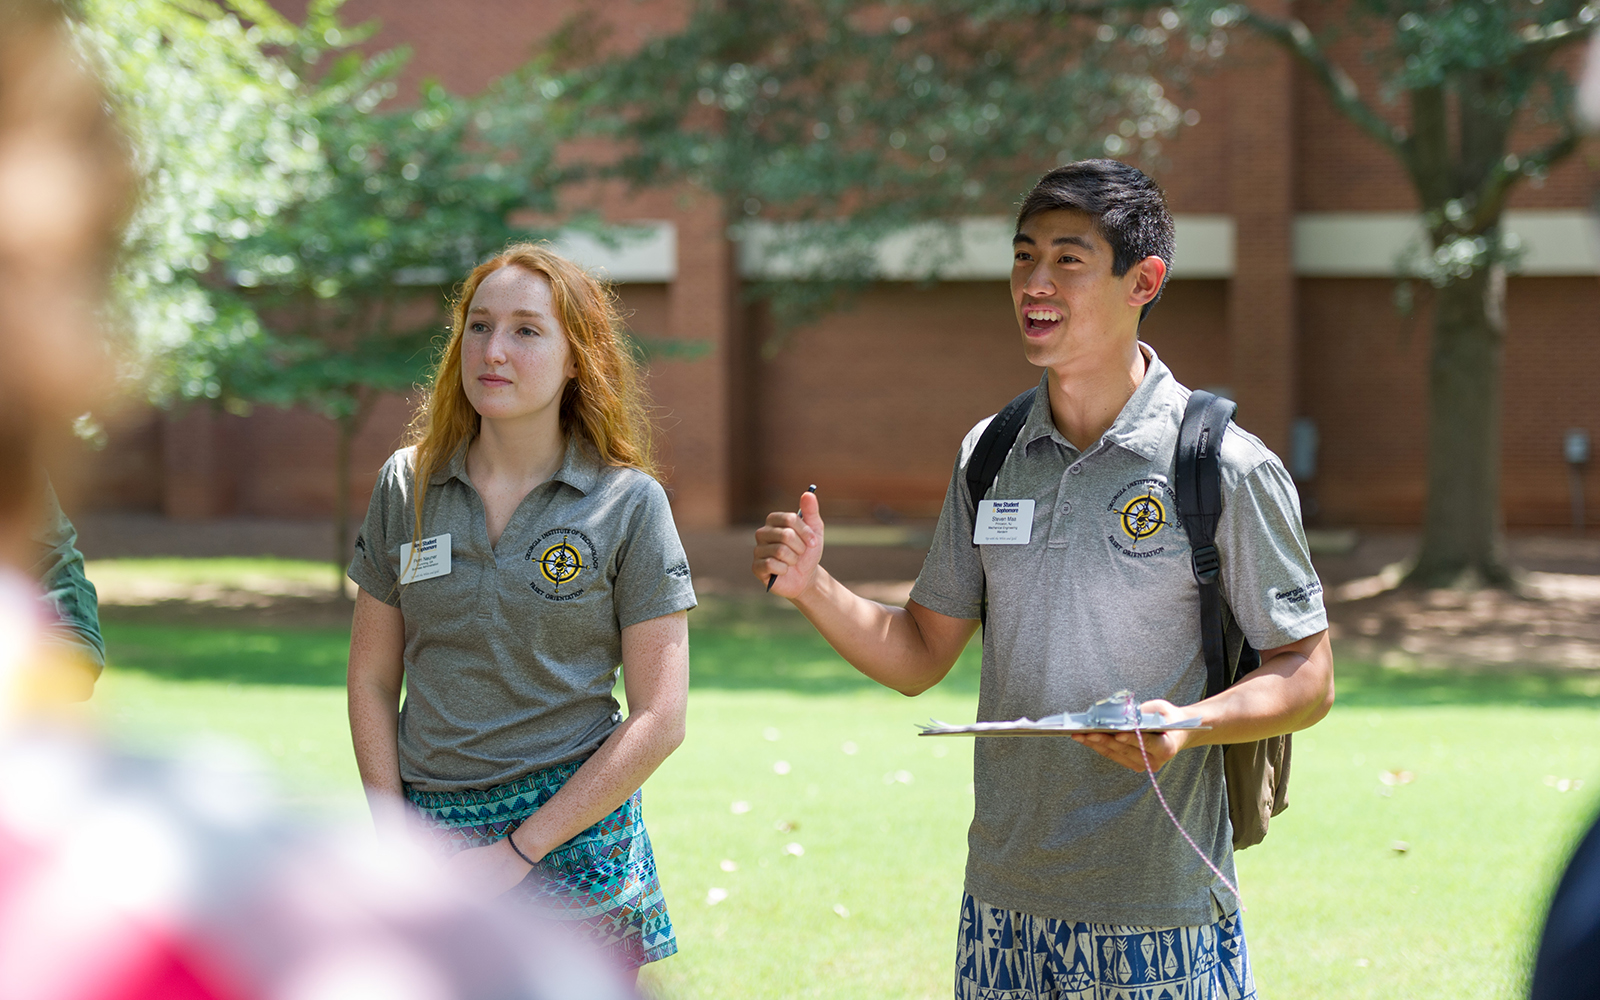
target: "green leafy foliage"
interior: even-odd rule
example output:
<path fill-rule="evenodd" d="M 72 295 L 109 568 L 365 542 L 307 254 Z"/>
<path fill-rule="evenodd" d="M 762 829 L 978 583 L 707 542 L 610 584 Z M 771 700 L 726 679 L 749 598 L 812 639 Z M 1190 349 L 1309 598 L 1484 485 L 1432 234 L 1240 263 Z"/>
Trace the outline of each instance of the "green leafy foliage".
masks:
<path fill-rule="evenodd" d="M 157 0 L 140 5 L 88 0 L 79 31 L 85 53 L 99 67 L 137 149 L 145 191 L 116 280 L 118 302 L 136 336 L 136 375 L 154 402 L 215 399 L 238 413 L 257 403 L 309 408 L 338 422 L 337 509 L 341 563 L 347 510 L 349 443 L 381 393 L 410 390 L 431 362 L 429 344 L 443 326 L 444 290 L 494 249 L 531 232 L 513 222 L 517 213 L 552 211 L 560 179 L 553 154 L 568 130 L 550 104 L 561 88 L 532 64 L 471 98 L 455 97 L 430 80 L 413 101 L 397 98 L 396 78 L 410 54 L 402 49 L 367 55 L 352 49 L 375 31 L 374 23 L 352 28 L 339 22 L 342 0 L 316 0 L 301 24 L 290 23 L 260 0 Z"/>
<path fill-rule="evenodd" d="M 593 128 L 617 140 L 622 153 L 604 169 L 639 184 L 686 180 L 720 194 L 729 220 L 746 224 L 747 252 L 759 251 L 771 269 L 807 280 L 758 282 L 753 293 L 782 303 L 775 311 L 792 322 L 828 307 L 834 291 L 878 276 L 875 249 L 886 236 L 934 221 L 1009 211 L 1042 171 L 1085 155 L 1159 155 L 1161 139 L 1179 127 L 1183 115 L 1148 71 L 1159 63 L 1179 75 L 1191 49 L 1169 45 L 1166 29 L 1136 20 L 1111 26 L 1043 6 L 1030 17 L 990 16 L 969 1 L 927 0 L 872 12 L 841 0 L 783 0 L 769 3 L 701 3 L 684 29 L 625 57 L 589 62 L 600 42 L 582 21 L 567 26 L 556 51 L 573 67 L 573 93 Z M 909 264 L 922 275 L 935 276 L 959 254 L 959 233 L 949 225 L 919 231 Z"/>
<path fill-rule="evenodd" d="M 316 0 L 296 25 L 259 0 L 158 0 L 137 4 L 86 0 L 77 29 L 85 56 L 98 68 L 135 143 L 144 190 L 116 279 L 118 306 L 135 336 L 136 374 L 153 400 L 215 399 L 237 409 L 252 403 L 303 404 L 338 420 L 355 416 L 373 393 L 408 388 L 426 367 L 428 339 L 438 328 L 442 287 L 459 278 L 488 251 L 525 232 L 510 223 L 514 212 L 553 209 L 554 149 L 564 133 L 560 118 L 548 111 L 557 86 L 532 67 L 497 82 L 476 98 L 459 98 L 428 82 L 414 102 L 398 101 L 395 80 L 410 54 L 402 48 L 367 56 L 351 48 L 369 38 L 377 24 L 350 27 L 339 22 L 342 0 Z"/>
<path fill-rule="evenodd" d="M 1503 261 L 1518 249 L 1503 242 L 1499 222 L 1511 190 L 1523 180 L 1541 181 L 1553 164 L 1575 151 L 1580 130 L 1575 113 L 1575 84 L 1559 55 L 1589 37 L 1600 18 L 1600 6 L 1580 0 L 1471 0 L 1443 3 L 1426 0 L 1357 0 L 1344 6 L 1344 17 L 1318 34 L 1293 17 L 1276 18 L 1242 4 L 1182 0 L 1173 7 L 1188 22 L 1251 30 L 1285 47 L 1307 68 L 1341 112 L 1398 159 L 1407 172 L 1420 201 L 1432 246 L 1418 273 L 1441 285 Z M 1355 38 L 1357 58 L 1379 77 L 1376 94 L 1363 95 L 1333 51 L 1334 43 Z M 1522 150 L 1513 147 L 1531 126 L 1536 139 Z"/>
<path fill-rule="evenodd" d="M 1513 584 L 1500 539 L 1499 398 L 1506 310 L 1504 277 L 1522 250 L 1501 225 L 1510 194 L 1524 181 L 1540 182 L 1551 167 L 1579 148 L 1573 84 L 1562 54 L 1594 33 L 1600 6 L 1573 0 L 1354 0 L 1318 35 L 1292 13 L 1277 17 L 1243 5 L 1187 0 L 1176 6 L 1192 22 L 1242 27 L 1281 45 L 1300 62 L 1338 110 L 1395 159 L 1408 175 L 1421 210 L 1428 247 L 1400 261 L 1397 305 L 1405 310 L 1411 301 L 1410 278 L 1423 278 L 1436 288 L 1430 366 L 1428 487 L 1422 546 L 1407 582 L 1424 586 Z M 1352 55 L 1371 66 L 1378 79 L 1377 94 L 1363 94 L 1342 62 Z"/>
<path fill-rule="evenodd" d="M 325 158 L 319 190 L 285 207 L 272 226 L 231 248 L 228 273 L 268 318 L 272 334 L 257 350 L 228 357 L 227 388 L 243 399 L 284 405 L 303 404 L 338 420 L 359 415 L 376 392 L 409 390 L 431 360 L 427 344 L 442 330 L 442 291 L 495 249 L 530 232 L 512 221 L 520 210 L 554 210 L 553 190 L 560 177 L 552 157 L 563 126 L 549 114 L 536 72 L 504 79 L 476 99 L 452 96 L 436 83 L 426 82 L 416 105 L 376 106 L 393 92 L 398 61 L 385 65 L 346 56 L 320 86 L 339 93 L 314 120 Z"/>
<path fill-rule="evenodd" d="M 113 278 L 114 306 L 132 336 L 135 373 L 153 399 L 217 397 L 221 389 L 205 356 L 224 352 L 260 334 L 253 312 L 206 281 L 215 259 L 228 245 L 262 232 L 284 206 L 316 189 L 321 161 L 319 142 L 300 78 L 283 58 L 267 54 L 269 44 L 310 57 L 303 33 L 263 4 L 225 6 L 205 0 L 151 0 L 132 4 L 115 0 L 83 0 L 73 27 L 85 59 L 99 72 L 133 147 L 143 195 L 124 237 L 122 260 Z"/>

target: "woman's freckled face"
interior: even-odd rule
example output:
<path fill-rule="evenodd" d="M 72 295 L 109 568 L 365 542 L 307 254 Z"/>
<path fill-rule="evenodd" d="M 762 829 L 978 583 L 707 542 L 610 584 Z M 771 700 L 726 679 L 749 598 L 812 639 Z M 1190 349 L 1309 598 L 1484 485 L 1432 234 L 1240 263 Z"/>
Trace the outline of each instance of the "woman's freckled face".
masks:
<path fill-rule="evenodd" d="M 475 410 L 485 419 L 516 419 L 558 407 L 566 383 L 578 373 L 567 335 L 554 311 L 553 295 L 546 278 L 515 266 L 505 266 L 491 274 L 477 288 L 470 303 L 461 343 L 461 374 L 464 391 Z"/>

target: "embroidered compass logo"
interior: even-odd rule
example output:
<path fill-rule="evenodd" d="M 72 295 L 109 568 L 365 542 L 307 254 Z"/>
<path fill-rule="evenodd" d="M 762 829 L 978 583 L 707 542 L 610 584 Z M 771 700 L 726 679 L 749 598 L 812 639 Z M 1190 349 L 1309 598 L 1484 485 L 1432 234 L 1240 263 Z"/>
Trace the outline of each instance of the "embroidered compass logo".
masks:
<path fill-rule="evenodd" d="M 540 568 L 545 578 L 558 587 L 576 578 L 583 568 L 582 554 L 564 538 L 561 542 L 546 549 L 539 559 Z"/>
<path fill-rule="evenodd" d="M 1122 530 L 1132 539 L 1135 545 L 1158 534 L 1168 522 L 1166 509 L 1161 500 L 1151 493 L 1147 493 L 1129 500 L 1122 508 L 1120 513 Z"/>
<path fill-rule="evenodd" d="M 592 539 L 584 532 L 570 526 L 545 531 L 527 550 L 524 558 L 538 566 L 538 572 L 530 582 L 531 589 L 546 599 L 554 601 L 567 601 L 575 599 L 586 592 L 586 571 L 597 564 L 596 551 Z"/>
<path fill-rule="evenodd" d="M 1142 559 L 1159 556 L 1168 550 L 1165 541 L 1157 538 L 1171 522 L 1172 512 L 1176 511 L 1176 497 L 1168 483 L 1162 478 L 1148 477 L 1125 484 L 1112 498 L 1106 508 L 1107 514 L 1115 520 L 1120 531 L 1113 529 L 1107 537 L 1108 543 L 1122 555 Z M 1152 545 L 1143 544 L 1154 540 L 1158 541 Z"/>

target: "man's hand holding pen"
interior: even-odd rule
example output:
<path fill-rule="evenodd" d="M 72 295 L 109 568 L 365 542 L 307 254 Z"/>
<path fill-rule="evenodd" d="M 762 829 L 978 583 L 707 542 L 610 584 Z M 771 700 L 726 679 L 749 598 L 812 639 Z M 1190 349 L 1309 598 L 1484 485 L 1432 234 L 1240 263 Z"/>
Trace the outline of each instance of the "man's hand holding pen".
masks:
<path fill-rule="evenodd" d="M 771 592 L 793 599 L 803 593 L 813 583 L 823 550 L 824 527 L 816 494 L 810 490 L 801 495 L 798 513 L 776 512 L 769 514 L 764 525 L 756 531 L 753 570 L 754 575 L 769 586 Z"/>

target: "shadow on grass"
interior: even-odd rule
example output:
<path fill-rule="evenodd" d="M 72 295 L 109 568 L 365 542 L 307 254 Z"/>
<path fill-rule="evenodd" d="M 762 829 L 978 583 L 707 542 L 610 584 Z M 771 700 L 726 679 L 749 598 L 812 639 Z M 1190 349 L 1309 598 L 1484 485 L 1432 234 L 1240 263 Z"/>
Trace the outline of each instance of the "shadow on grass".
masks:
<path fill-rule="evenodd" d="M 111 669 L 138 671 L 177 681 L 203 680 L 272 685 L 343 686 L 349 645 L 347 628 L 212 627 L 108 621 L 105 630 Z M 724 603 L 695 612 L 691 619 L 692 689 L 770 690 L 817 696 L 883 690 L 847 665 L 798 613 L 750 602 Z M 1495 670 L 1398 670 L 1367 662 L 1339 661 L 1337 671 L 1339 707 L 1407 707 L 1499 704 L 1539 707 L 1600 707 L 1600 675 L 1547 672 L 1518 668 Z M 979 679 L 980 642 L 975 638 L 937 691 L 976 695 Z"/>
<path fill-rule="evenodd" d="M 764 595 L 736 597 L 708 594 L 691 614 L 691 689 L 778 690 L 800 694 L 823 695 L 888 690 L 855 670 L 836 653 L 805 618 L 787 602 Z M 948 693 L 977 695 L 982 644 L 975 639 L 936 690 Z"/>
<path fill-rule="evenodd" d="M 126 623 L 104 624 L 109 671 L 132 670 L 175 681 L 215 681 L 271 685 L 344 686 L 349 646 L 349 629 L 243 628 L 191 627 Z"/>
<path fill-rule="evenodd" d="M 692 664 L 691 689 L 780 690 L 801 694 L 821 695 L 887 690 L 855 670 L 808 626 L 808 632 L 767 632 L 736 627 L 696 628 L 691 635 Z M 975 695 L 978 689 L 980 644 L 973 642 L 937 689 L 944 692 Z"/>
<path fill-rule="evenodd" d="M 348 628 L 121 621 L 103 622 L 110 671 L 135 671 L 174 681 L 213 681 L 268 685 L 344 686 L 349 646 Z M 691 617 L 692 687 L 700 689 L 746 690 L 779 690 L 818 695 L 882 689 L 847 665 L 799 614 L 746 605 L 732 608 L 715 606 Z M 979 646 L 975 642 L 941 686 L 942 691 L 977 692 Z"/>
<path fill-rule="evenodd" d="M 1518 667 L 1478 668 L 1467 670 L 1423 669 L 1394 669 L 1367 662 L 1336 662 L 1337 701 L 1341 707 L 1406 707 L 1504 705 L 1553 708 L 1571 707 L 1600 708 L 1600 675 Z"/>

